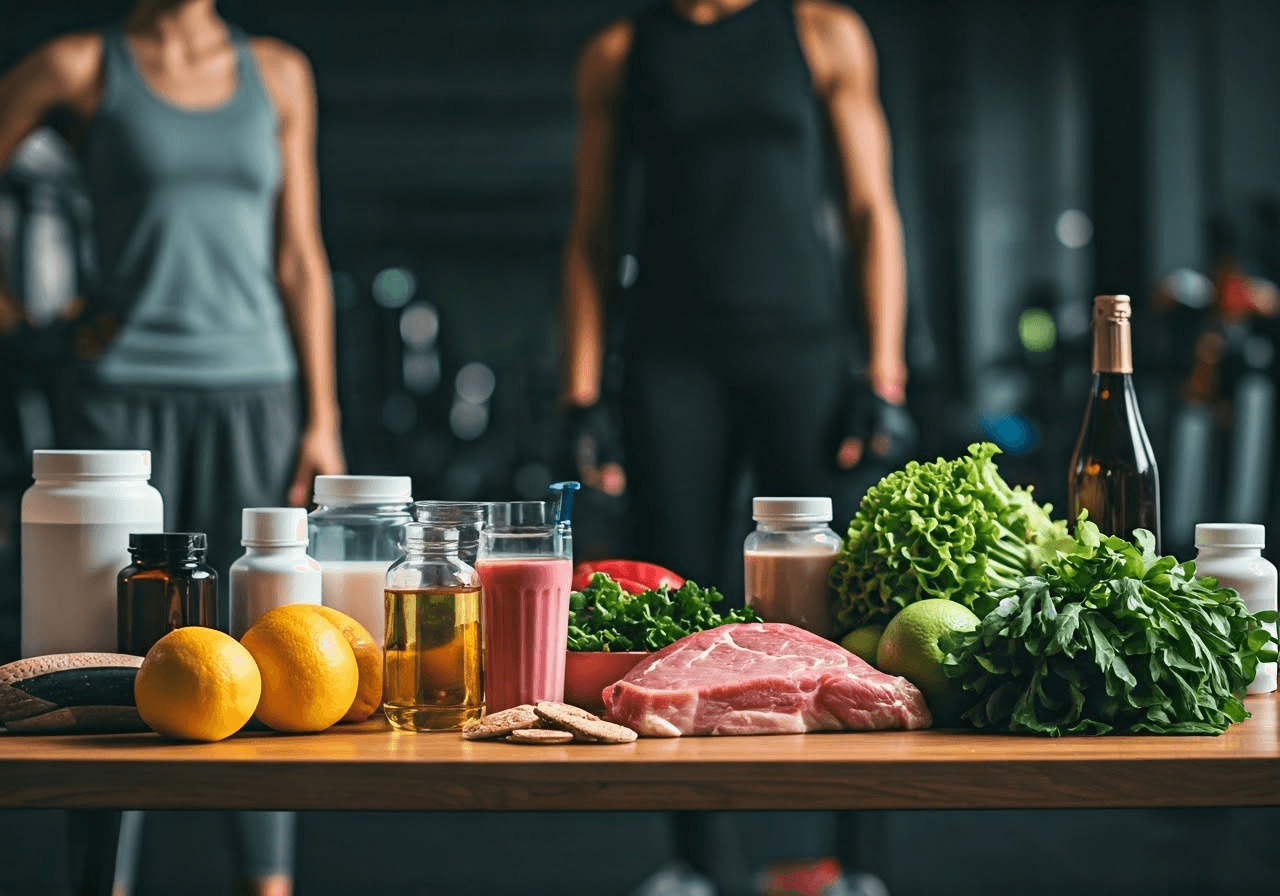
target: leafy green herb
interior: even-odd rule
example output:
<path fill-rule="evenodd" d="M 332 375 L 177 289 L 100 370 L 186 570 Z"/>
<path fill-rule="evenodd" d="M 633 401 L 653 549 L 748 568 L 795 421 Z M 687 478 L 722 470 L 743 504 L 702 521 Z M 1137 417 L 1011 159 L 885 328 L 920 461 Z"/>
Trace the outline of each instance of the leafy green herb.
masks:
<path fill-rule="evenodd" d="M 570 651 L 640 651 L 657 650 L 689 634 L 729 623 L 760 621 L 760 617 L 749 606 L 719 615 L 712 606 L 724 599 L 722 593 L 713 588 L 704 589 L 689 580 L 676 591 L 666 586 L 633 595 L 626 592 L 608 574 L 595 572 L 585 590 L 571 593 L 568 647 Z"/>
<path fill-rule="evenodd" d="M 1275 620 L 1275 613 L 1250 614 L 1234 589 L 1220 588 L 1212 577 L 1196 579 L 1194 563 L 1155 555 L 1153 535 L 1141 529 L 1135 533 L 1136 545 L 1116 537 L 1101 537 L 1096 526 L 1082 519 L 1076 531 L 1080 547 L 1075 554 L 1060 554 L 1033 575 L 979 596 L 972 605 L 983 621 L 973 632 L 947 634 L 940 640 L 945 675 L 960 680 L 974 704 L 962 717 L 978 728 L 1051 735 L 1138 732 L 1173 734 L 1218 734 L 1249 716 L 1240 698 L 1260 663 L 1275 657 L 1272 638 L 1260 624 Z"/>
<path fill-rule="evenodd" d="M 1036 504 L 1029 489 L 1011 487 L 1001 478 L 992 459 L 1000 450 L 990 442 L 969 446 L 967 457 L 922 464 L 913 462 L 869 489 L 850 525 L 830 577 L 837 594 L 834 609 L 844 630 L 887 620 L 909 603 L 926 598 L 948 598 L 972 607 L 975 595 L 1015 583 L 1059 550 L 1075 548 L 1064 523 L 1050 520 L 1050 506 Z"/>

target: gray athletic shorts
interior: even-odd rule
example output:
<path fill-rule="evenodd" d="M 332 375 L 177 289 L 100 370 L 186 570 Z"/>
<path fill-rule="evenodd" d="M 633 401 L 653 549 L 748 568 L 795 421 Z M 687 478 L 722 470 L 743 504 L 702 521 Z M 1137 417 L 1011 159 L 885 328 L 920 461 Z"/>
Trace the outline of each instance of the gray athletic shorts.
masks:
<path fill-rule="evenodd" d="M 229 619 L 227 578 L 230 564 L 244 551 L 240 544 L 242 507 L 282 506 L 292 476 L 300 426 L 298 391 L 292 383 L 245 388 L 197 390 L 89 385 L 72 380 L 62 384 L 54 412 L 58 440 L 65 449 L 148 449 L 152 457 L 152 483 L 164 499 L 166 530 L 206 532 L 209 544 L 208 561 L 219 575 L 219 618 L 224 626 Z M 292 812 L 235 813 L 231 827 L 242 878 L 251 879 L 292 872 L 295 822 Z M 143 812 L 123 813 L 114 885 L 117 892 L 131 893 L 137 876 Z"/>
<path fill-rule="evenodd" d="M 218 571 L 224 615 L 228 567 L 241 553 L 241 511 L 243 507 L 281 506 L 292 476 L 300 426 L 299 400 L 292 382 L 245 388 L 196 390 L 69 384 L 61 389 L 54 416 L 58 440 L 66 449 L 148 449 L 152 458 L 151 484 L 163 495 L 167 531 L 205 531 L 209 540 L 208 562 Z"/>

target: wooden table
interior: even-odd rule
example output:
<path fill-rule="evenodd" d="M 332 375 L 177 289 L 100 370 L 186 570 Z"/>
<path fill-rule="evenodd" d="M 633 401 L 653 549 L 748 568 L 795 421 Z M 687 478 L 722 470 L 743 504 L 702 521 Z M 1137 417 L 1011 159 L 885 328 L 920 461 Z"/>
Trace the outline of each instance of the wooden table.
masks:
<path fill-rule="evenodd" d="M 1273 694 L 1247 699 L 1253 718 L 1219 737 L 1115 737 L 1046 739 L 939 731 L 848 733 L 794 736 L 644 740 L 632 745 L 540 747 L 462 741 L 457 733 L 414 735 L 371 723 L 304 737 L 249 733 L 217 744 L 178 744 L 150 735 L 0 737 L 0 808 L 159 808 L 469 810 L 697 810 L 1280 806 L 1280 696 Z"/>

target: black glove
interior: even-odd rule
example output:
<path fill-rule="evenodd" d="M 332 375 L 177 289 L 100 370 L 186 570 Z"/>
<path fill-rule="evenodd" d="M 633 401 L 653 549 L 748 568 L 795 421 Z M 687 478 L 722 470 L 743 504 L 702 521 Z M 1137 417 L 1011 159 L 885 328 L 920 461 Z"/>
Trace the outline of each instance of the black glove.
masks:
<path fill-rule="evenodd" d="M 611 406 L 601 400 L 589 406 L 572 406 L 566 410 L 566 438 L 568 449 L 579 471 L 595 470 L 607 464 L 621 464 L 622 456 L 620 430 Z"/>
<path fill-rule="evenodd" d="M 917 427 L 905 405 L 894 405 L 875 394 L 864 380 L 852 378 L 848 384 L 844 415 L 837 433 L 838 466 L 846 469 L 870 460 L 897 468 L 911 458 L 915 452 L 919 436 Z M 849 463 L 844 447 L 851 438 L 859 441 L 860 449 L 853 463 Z"/>

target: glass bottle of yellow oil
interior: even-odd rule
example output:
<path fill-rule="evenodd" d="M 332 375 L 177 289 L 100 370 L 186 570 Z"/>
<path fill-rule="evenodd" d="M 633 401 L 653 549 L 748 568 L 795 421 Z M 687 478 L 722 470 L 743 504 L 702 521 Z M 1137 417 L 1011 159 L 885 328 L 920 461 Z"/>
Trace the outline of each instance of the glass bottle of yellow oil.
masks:
<path fill-rule="evenodd" d="M 394 727 L 414 731 L 437 731 L 455 729 L 484 713 L 482 646 L 481 589 L 478 573 L 459 557 L 458 529 L 411 522 L 405 528 L 405 555 L 388 569 L 385 591 L 386 618 L 384 688 L 384 712 Z"/>

